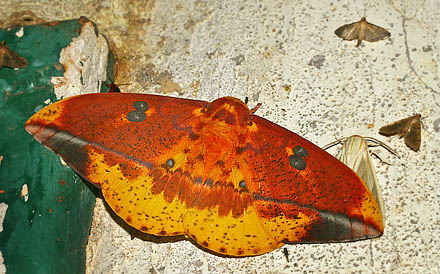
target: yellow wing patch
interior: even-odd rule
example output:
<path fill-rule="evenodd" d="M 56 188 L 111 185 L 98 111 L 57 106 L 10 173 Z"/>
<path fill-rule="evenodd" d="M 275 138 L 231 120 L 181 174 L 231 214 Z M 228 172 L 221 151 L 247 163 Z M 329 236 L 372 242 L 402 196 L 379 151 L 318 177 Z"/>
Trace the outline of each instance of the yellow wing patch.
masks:
<path fill-rule="evenodd" d="M 134 179 L 133 178 L 127 179 L 120 167 L 119 164 L 111 166 L 106 164 L 105 155 L 92 148 L 89 151 L 89 166 L 93 168 L 93 172 L 90 172 L 87 179 L 95 183 L 101 182 L 102 192 L 105 199 L 109 206 L 122 218 L 129 224 L 140 231 L 151 234 L 163 236 L 171 236 L 184 234 L 182 220 L 187 208 L 177 197 L 173 199 L 171 203 L 165 200 L 163 193 L 154 194 L 151 189 L 153 178 L 149 174 L 149 169 L 145 170 L 141 175 Z M 144 165 L 137 168 L 145 169 Z M 122 162 L 127 160 L 121 159 Z"/>

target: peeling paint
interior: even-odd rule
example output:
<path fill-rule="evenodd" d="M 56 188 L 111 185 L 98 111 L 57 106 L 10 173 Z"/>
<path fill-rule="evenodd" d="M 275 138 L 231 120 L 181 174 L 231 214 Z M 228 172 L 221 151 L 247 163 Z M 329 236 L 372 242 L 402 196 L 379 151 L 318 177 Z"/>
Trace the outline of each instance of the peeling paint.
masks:
<path fill-rule="evenodd" d="M 4 259 L 2 255 L 2 253 L 0 250 L 0 273 L 6 273 L 6 267 L 4 263 Z"/>
<path fill-rule="evenodd" d="M 25 202 L 27 202 L 29 197 L 29 192 L 27 184 L 24 184 L 22 187 L 20 197 L 22 197 L 23 198 Z"/>
<path fill-rule="evenodd" d="M 67 164 L 61 157 L 59 158 L 61 163 L 63 166 L 67 166 Z"/>
<path fill-rule="evenodd" d="M 6 215 L 7 207 L 8 209 L 8 204 L 2 202 L 1 204 L 0 202 L 0 232 L 4 231 L 3 230 L 3 222 Z"/>
<path fill-rule="evenodd" d="M 65 98 L 75 95 L 89 93 L 96 93 L 100 91 L 101 86 L 101 82 L 106 80 L 107 57 L 109 50 L 106 39 L 100 34 L 96 36 L 95 28 L 92 22 L 85 22 L 78 37 L 73 39 L 69 46 L 61 50 L 59 62 L 64 66 L 65 71 L 63 77 L 52 77 L 51 82 L 54 86 L 54 91 L 58 99 Z"/>
<path fill-rule="evenodd" d="M 22 27 L 14 34 L 18 37 L 22 37 L 24 33 L 24 28 Z"/>

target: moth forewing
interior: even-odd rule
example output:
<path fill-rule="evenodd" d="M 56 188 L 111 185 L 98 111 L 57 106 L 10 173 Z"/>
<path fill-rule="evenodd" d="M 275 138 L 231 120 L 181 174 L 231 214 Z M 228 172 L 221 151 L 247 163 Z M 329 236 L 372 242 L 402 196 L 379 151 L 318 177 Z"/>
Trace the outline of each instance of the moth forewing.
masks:
<path fill-rule="evenodd" d="M 366 22 L 365 26 L 363 39 L 370 42 L 374 42 L 388 38 L 391 34 L 385 29 L 370 23 Z"/>
<path fill-rule="evenodd" d="M 4 67 L 17 68 L 23 68 L 27 66 L 28 64 L 27 60 L 7 47 L 4 41 L 0 43 L 0 70 L 4 65 Z"/>
<path fill-rule="evenodd" d="M 335 34 L 339 37 L 345 40 L 351 41 L 356 39 L 358 38 L 358 34 L 359 24 L 357 23 L 353 23 L 346 25 L 342 26 L 335 30 Z"/>
<path fill-rule="evenodd" d="M 386 136 L 392 136 L 398 134 L 400 138 L 404 138 L 406 145 L 411 149 L 415 151 L 419 150 L 421 143 L 421 125 L 420 114 L 417 114 L 410 117 L 405 118 L 384 126 L 379 129 L 379 134 Z"/>
<path fill-rule="evenodd" d="M 416 116 L 410 123 L 404 136 L 405 144 L 413 150 L 417 152 L 420 148 L 421 142 L 421 125 L 420 116 Z"/>
<path fill-rule="evenodd" d="M 383 199 L 376 173 L 372 160 L 370 156 L 370 153 L 366 139 L 362 137 L 357 135 L 353 135 L 353 136 L 345 138 L 343 145 L 337 156 L 337 158 L 352 169 L 365 183 L 372 193 L 378 204 L 382 213 L 382 218 L 385 223 L 385 211 Z"/>
<path fill-rule="evenodd" d="M 379 134 L 386 136 L 392 136 L 397 134 L 401 135 L 401 133 L 407 123 L 405 120 L 409 119 L 407 117 L 406 119 L 400 120 L 385 126 L 381 127 L 379 130 Z M 399 136 L 402 137 L 404 136 Z"/>

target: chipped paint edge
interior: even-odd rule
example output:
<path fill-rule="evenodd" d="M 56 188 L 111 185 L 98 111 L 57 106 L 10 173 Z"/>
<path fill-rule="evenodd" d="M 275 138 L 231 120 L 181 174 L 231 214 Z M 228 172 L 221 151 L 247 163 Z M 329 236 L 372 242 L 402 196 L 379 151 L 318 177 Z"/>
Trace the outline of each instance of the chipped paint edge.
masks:
<path fill-rule="evenodd" d="M 61 50 L 59 62 L 64 66 L 65 71 L 63 76 L 59 77 L 52 77 L 51 82 L 54 86 L 54 93 L 58 99 L 66 98 L 74 95 L 90 93 L 98 93 L 101 88 L 101 83 L 106 80 L 106 74 L 109 50 L 107 41 L 102 34 L 96 34 L 95 25 L 91 22 L 85 22 L 81 29 L 79 37 L 73 38 L 69 45 Z"/>

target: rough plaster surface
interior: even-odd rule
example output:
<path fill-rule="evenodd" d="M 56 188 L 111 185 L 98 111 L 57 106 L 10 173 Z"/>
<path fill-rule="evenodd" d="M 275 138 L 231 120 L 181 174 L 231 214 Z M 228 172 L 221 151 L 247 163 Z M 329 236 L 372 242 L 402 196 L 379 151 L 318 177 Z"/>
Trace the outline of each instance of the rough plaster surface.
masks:
<path fill-rule="evenodd" d="M 188 98 L 211 100 L 221 96 L 231 95 L 243 99 L 248 96 L 250 107 L 263 103 L 257 114 L 288 128 L 315 143 L 322 146 L 340 137 L 356 134 L 378 138 L 396 149 L 402 160 L 390 158 L 391 166 L 374 159 L 387 213 L 385 232 L 381 239 L 341 244 L 309 245 L 287 245 L 290 262 L 286 261 L 282 249 L 257 257 L 236 259 L 218 257 L 204 252 L 187 241 L 160 243 L 134 238 L 111 218 L 100 200 L 97 204 L 88 249 L 88 273 L 317 273 L 321 272 L 336 273 L 440 273 L 440 196 L 438 163 L 440 159 L 440 97 L 439 67 L 440 63 L 440 1 L 415 1 L 257 1 L 127 1 L 36 1 L 19 1 L 0 12 L 2 20 L 15 11 L 31 10 L 45 20 L 64 19 L 85 15 L 98 24 L 99 30 L 108 36 L 120 63 L 116 83 L 129 83 L 121 87 L 122 91 L 167 93 Z M 378 134 L 379 126 L 414 114 L 421 113 L 424 126 L 420 153 L 412 152 L 399 138 L 386 138 Z M 340 40 L 333 33 L 338 26 L 359 20 L 364 14 L 370 22 L 390 30 L 392 38 L 376 43 L 365 42 L 357 49 L 355 43 Z M 0 0 L 2 6 L 11 1 Z M 387 161 L 389 155 L 382 153 Z"/>
<path fill-rule="evenodd" d="M 65 98 L 75 95 L 89 93 L 95 93 L 100 91 L 102 81 L 106 81 L 106 73 L 109 48 L 106 40 L 102 34 L 96 35 L 94 26 L 92 22 L 87 22 L 81 29 L 80 35 L 72 40 L 69 46 L 61 50 L 59 62 L 65 67 L 65 74 L 61 77 L 52 77 L 51 82 L 54 86 L 54 91 L 58 99 Z"/>

